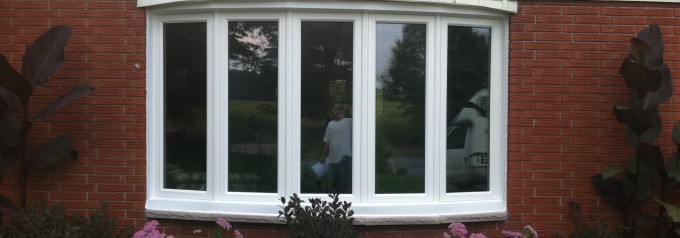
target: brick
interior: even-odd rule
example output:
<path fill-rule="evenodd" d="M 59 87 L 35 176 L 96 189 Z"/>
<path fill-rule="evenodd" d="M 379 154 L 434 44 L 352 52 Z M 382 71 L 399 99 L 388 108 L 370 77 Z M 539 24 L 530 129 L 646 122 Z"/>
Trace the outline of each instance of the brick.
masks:
<path fill-rule="evenodd" d="M 579 24 L 608 24 L 612 23 L 612 17 L 606 16 L 581 16 L 574 18 L 574 23 Z"/>
<path fill-rule="evenodd" d="M 564 6 L 566 7 L 562 7 L 562 13 L 565 15 L 600 15 L 601 9 L 602 8 L 596 7 L 584 7 L 568 6 Z"/>

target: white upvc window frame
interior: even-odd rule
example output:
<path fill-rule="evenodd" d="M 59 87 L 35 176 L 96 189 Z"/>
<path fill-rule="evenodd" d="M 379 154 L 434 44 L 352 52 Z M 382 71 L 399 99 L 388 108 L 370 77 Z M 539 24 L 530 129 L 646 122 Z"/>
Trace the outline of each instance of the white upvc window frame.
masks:
<path fill-rule="evenodd" d="M 507 158 L 507 144 L 504 140 L 496 140 L 492 138 L 507 138 L 507 117 L 497 115 L 507 115 L 507 84 L 495 79 L 503 78 L 506 73 L 504 62 L 505 58 L 502 39 L 505 34 L 502 22 L 488 19 L 473 19 L 457 17 L 441 17 L 438 25 L 441 33 L 439 49 L 437 58 L 440 63 L 438 68 L 439 78 L 447 79 L 447 68 L 448 56 L 444 53 L 448 52 L 448 37 L 447 32 L 449 26 L 458 26 L 488 28 L 491 30 L 490 57 L 490 80 L 489 84 L 490 96 L 490 139 L 489 144 L 490 161 L 498 161 L 494 163 L 489 163 L 489 191 L 479 192 L 453 193 L 442 192 L 439 199 L 444 202 L 465 201 L 475 201 L 493 199 L 500 199 L 505 197 L 504 191 L 507 184 L 502 176 L 506 174 Z M 435 93 L 441 95 L 438 102 L 446 102 L 447 94 L 447 80 L 436 80 Z M 438 154 L 446 151 L 446 133 L 443 129 L 435 131 L 437 139 L 436 145 Z M 438 155 L 439 173 L 439 181 L 446 181 L 446 155 Z M 446 113 L 439 113 L 436 117 L 438 126 L 445 128 L 447 124 Z M 437 104 L 436 112 L 446 112 L 446 103 Z M 439 191 L 446 191 L 446 183 L 439 183 Z"/>
<path fill-rule="evenodd" d="M 147 105 L 155 105 L 147 107 L 148 116 L 147 131 L 148 158 L 149 162 L 147 167 L 148 181 L 148 192 L 150 197 L 162 197 L 184 199 L 211 200 L 213 195 L 208 192 L 214 189 L 214 181 L 206 180 L 206 191 L 170 189 L 164 188 L 163 170 L 165 172 L 164 153 L 164 107 L 165 103 L 164 96 L 164 63 L 163 54 L 164 47 L 163 36 L 165 23 L 193 23 L 202 22 L 206 23 L 206 46 L 209 50 L 214 47 L 213 36 L 214 19 L 213 14 L 182 14 L 184 15 L 160 16 L 151 26 L 153 37 L 156 41 L 149 47 L 153 55 L 150 66 L 149 76 L 154 79 L 153 83 L 147 85 L 148 92 Z M 219 95 L 207 89 L 215 88 L 213 84 L 214 80 L 215 55 L 212 51 L 208 50 L 206 71 L 207 81 L 206 89 L 207 109 L 207 120 L 206 124 L 208 128 L 214 128 L 214 113 L 216 105 L 214 96 Z M 213 172 L 207 168 L 214 168 L 213 153 L 214 133 L 209 129 L 206 134 L 207 140 L 206 176 L 211 177 Z"/>
<path fill-rule="evenodd" d="M 301 188 L 301 146 L 300 142 L 301 134 L 301 93 L 302 75 L 301 68 L 302 64 L 301 51 L 301 44 L 302 40 L 301 29 L 302 22 L 306 21 L 311 22 L 349 22 L 353 23 L 353 59 L 352 67 L 353 79 L 353 101 L 355 105 L 364 105 L 365 98 L 362 93 L 357 93 L 362 89 L 360 85 L 363 73 L 363 58 L 361 32 L 362 27 L 361 25 L 362 14 L 334 13 L 323 14 L 305 13 L 293 14 L 289 12 L 291 21 L 292 31 L 292 44 L 290 49 L 292 57 L 292 81 L 288 82 L 294 87 L 292 93 L 293 100 L 292 105 L 296 105 L 292 110 L 292 116 L 287 118 L 291 121 L 292 127 L 291 136 L 288 141 L 297 142 L 290 148 L 292 153 L 288 154 L 289 158 L 294 158 L 288 161 L 292 174 L 290 177 L 290 185 L 287 190 L 291 196 L 290 191 L 295 191 L 304 199 L 315 197 L 325 196 L 327 194 L 310 194 L 306 193 L 300 194 Z M 352 194 L 341 194 L 343 200 L 351 202 L 360 202 L 360 190 L 365 186 L 361 176 L 362 163 L 353 162 L 352 167 L 352 179 L 353 189 Z M 359 136 L 358 132 L 362 131 L 363 122 L 356 123 L 358 118 L 354 117 L 353 130 L 352 146 L 354 157 L 360 151 L 365 139 Z"/>
<path fill-rule="evenodd" d="M 367 89 L 366 93 L 367 101 L 366 110 L 363 114 L 367 115 L 366 122 L 367 124 L 366 129 L 368 138 L 367 142 L 367 165 L 368 193 L 367 202 L 432 202 L 434 197 L 434 173 L 438 172 L 433 169 L 433 157 L 432 136 L 434 132 L 432 120 L 434 118 L 432 107 L 434 100 L 434 94 L 426 93 L 426 112 L 425 119 L 426 123 L 425 134 L 425 178 L 424 193 L 392 194 L 376 194 L 376 162 L 375 158 L 376 150 L 376 124 L 376 49 L 377 24 L 384 23 L 409 24 L 422 24 L 426 26 L 426 51 L 425 76 L 426 92 L 432 92 L 434 89 L 434 46 L 435 16 L 429 16 L 385 15 L 385 14 L 371 14 L 368 18 L 368 75 L 362 86 Z"/>
<path fill-rule="evenodd" d="M 279 93 L 278 98 L 279 104 L 277 134 L 278 168 L 277 193 L 229 192 L 227 183 L 228 179 L 228 145 L 228 103 L 215 107 L 217 111 L 215 121 L 217 121 L 217 130 L 213 130 L 216 134 L 216 148 L 219 148 L 215 158 L 220 158 L 212 173 L 220 175 L 216 182 L 219 196 L 213 199 L 219 201 L 250 201 L 265 202 L 274 201 L 285 195 L 287 180 L 283 175 L 287 168 L 281 165 L 288 163 L 284 160 L 289 150 L 286 143 L 290 140 L 283 136 L 290 133 L 288 127 L 284 125 L 281 119 L 286 117 L 291 109 L 288 102 L 292 100 L 291 93 Z M 287 45 L 286 36 L 285 13 L 250 13 L 246 14 L 238 13 L 225 14 L 217 12 L 215 16 L 220 23 L 215 28 L 218 34 L 217 38 L 224 37 L 222 43 L 215 45 L 219 54 L 215 57 L 218 67 L 218 74 L 215 85 L 216 94 L 220 102 L 228 102 L 228 67 L 228 25 L 230 21 L 278 21 L 278 53 L 279 57 L 284 56 L 289 49 L 283 46 Z M 278 92 L 289 92 L 288 83 L 284 81 L 289 61 L 278 59 Z"/>
<path fill-rule="evenodd" d="M 283 4 L 273 11 L 266 4 L 253 3 L 253 10 L 243 11 L 242 7 L 232 11 L 229 3 L 211 4 L 195 3 L 188 11 L 179 6 L 168 6 L 148 11 L 147 132 L 147 215 L 151 217 L 208 220 L 223 217 L 232 221 L 278 223 L 279 199 L 300 192 L 300 158 L 301 86 L 300 23 L 306 21 L 354 22 L 353 100 L 354 104 L 353 155 L 359 158 L 353 162 L 353 194 L 341 194 L 341 199 L 352 202 L 357 224 L 375 225 L 386 224 L 432 224 L 459 221 L 501 220 L 507 218 L 506 179 L 507 171 L 507 99 L 508 15 L 502 12 L 484 11 L 477 9 L 445 8 L 424 4 L 418 8 L 392 3 L 373 3 L 369 6 L 340 1 L 331 3 L 313 2 Z M 426 155 L 425 192 L 416 194 L 375 194 L 375 53 L 376 23 L 382 22 L 427 24 L 426 96 Z M 228 100 L 228 84 L 227 33 L 229 21 L 273 21 L 279 21 L 278 100 L 278 189 L 276 193 L 259 193 L 229 192 L 226 184 L 227 178 L 228 110 Z M 208 128 L 207 191 L 163 189 L 163 23 L 198 22 L 207 23 Z M 447 29 L 449 25 L 491 28 L 490 117 L 490 163 L 489 192 L 446 193 L 446 112 L 446 55 Z M 325 196 L 325 194 L 299 194 L 304 198 Z"/>

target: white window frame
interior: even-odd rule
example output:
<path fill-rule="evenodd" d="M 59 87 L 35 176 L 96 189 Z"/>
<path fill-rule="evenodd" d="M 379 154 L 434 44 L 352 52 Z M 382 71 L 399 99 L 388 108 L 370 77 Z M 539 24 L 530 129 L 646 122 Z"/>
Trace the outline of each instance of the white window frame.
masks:
<path fill-rule="evenodd" d="M 280 3 L 272 11 L 271 4 L 256 3 L 245 7 L 242 3 L 219 2 L 157 7 L 147 11 L 148 30 L 147 61 L 147 195 L 146 212 L 148 217 L 208 220 L 223 217 L 238 222 L 256 222 L 279 223 L 280 197 L 287 197 L 300 191 L 300 131 L 301 127 L 300 92 L 300 21 L 315 21 L 354 22 L 353 100 L 354 104 L 353 156 L 360 158 L 353 162 L 353 193 L 340 195 L 342 199 L 353 202 L 355 224 L 375 225 L 388 224 L 433 224 L 464 220 L 469 221 L 502 220 L 507 218 L 507 144 L 507 100 L 508 16 L 506 12 L 425 4 L 378 3 L 362 4 L 353 1 L 315 2 L 301 2 Z M 426 122 L 426 184 L 424 194 L 375 194 L 375 27 L 379 22 L 410 23 L 423 23 L 427 25 Z M 278 141 L 278 193 L 229 192 L 226 184 L 228 132 L 227 120 L 228 104 L 216 102 L 228 102 L 228 91 L 227 29 L 229 21 L 266 21 L 275 20 L 279 22 Z M 207 191 L 163 189 L 163 23 L 207 22 L 208 128 Z M 446 193 L 445 151 L 446 147 L 446 34 L 448 25 L 455 25 L 490 28 L 492 37 L 490 82 L 491 112 L 489 192 Z M 303 198 L 325 196 L 321 194 L 301 194 Z"/>
<path fill-rule="evenodd" d="M 149 123 L 147 123 L 147 143 L 148 153 L 147 157 L 149 161 L 147 168 L 148 180 L 148 193 L 153 196 L 186 199 L 211 200 L 211 194 L 207 191 L 211 191 L 214 187 L 213 181 L 206 181 L 206 191 L 199 191 L 172 189 L 168 189 L 164 188 L 164 180 L 163 176 L 164 166 L 164 136 L 163 132 L 164 124 L 164 105 L 165 101 L 163 97 L 164 87 L 164 64 L 163 53 L 164 45 L 162 41 L 157 41 L 150 45 L 154 63 L 150 65 L 149 75 L 153 75 L 154 81 L 152 84 L 147 83 L 148 94 L 147 99 L 147 105 L 155 105 L 152 107 L 147 107 L 147 114 Z M 159 16 L 158 20 L 153 23 L 152 29 L 159 29 L 152 32 L 154 39 L 162 39 L 164 30 L 163 24 L 168 23 L 186 23 L 205 22 L 207 33 L 207 49 L 213 48 L 213 14 L 185 14 L 187 15 Z M 214 167 L 213 154 L 212 143 L 214 139 L 209 129 L 207 134 L 207 146 L 206 177 L 212 176 L 212 172 L 208 168 Z M 214 126 L 213 118 L 215 101 L 213 92 L 206 89 L 207 105 L 207 126 L 210 128 Z M 208 50 L 206 71 L 207 81 L 207 88 L 213 88 L 214 76 L 213 72 L 214 64 L 212 51 Z"/>
<path fill-rule="evenodd" d="M 507 138 L 507 119 L 496 115 L 507 115 L 507 85 L 495 79 L 502 78 L 505 71 L 503 67 L 504 59 L 501 39 L 503 34 L 501 23 L 496 20 L 480 19 L 472 19 L 456 17 L 442 17 L 439 25 L 441 28 L 439 32 L 446 33 L 449 26 L 482 27 L 491 29 L 490 58 L 490 80 L 489 84 L 490 96 L 490 138 Z M 474 201 L 492 198 L 500 198 L 506 195 L 500 193 L 506 185 L 502 176 L 506 171 L 502 169 L 507 168 L 507 154 L 502 152 L 507 150 L 505 140 L 498 140 L 490 139 L 490 159 L 499 162 L 489 164 L 489 191 L 479 192 L 453 193 L 440 193 L 440 201 L 450 202 L 457 201 Z M 440 78 L 446 79 L 448 56 L 444 53 L 448 51 L 448 34 L 440 34 L 441 42 L 438 59 L 441 63 L 438 68 Z M 435 151 L 442 152 L 446 150 L 446 131 L 437 129 L 438 147 Z M 437 80 L 436 93 L 442 94 L 441 101 L 446 102 L 447 94 L 447 80 L 441 80 Z M 447 123 L 446 113 L 442 113 L 436 116 L 438 126 L 446 128 Z M 446 166 L 440 166 L 439 173 L 439 181 L 446 181 Z M 446 103 L 442 103 L 436 111 L 441 112 L 446 112 Z M 439 164 L 446 164 L 446 155 L 439 155 Z M 442 182 L 439 186 L 440 191 L 446 191 L 446 184 Z"/>
<path fill-rule="evenodd" d="M 286 185 L 286 179 L 281 176 L 286 170 L 284 156 L 288 150 L 285 143 L 288 139 L 283 136 L 290 133 L 280 119 L 285 117 L 289 108 L 288 102 L 291 98 L 289 93 L 279 93 L 278 98 L 279 104 L 278 117 L 279 119 L 277 137 L 277 148 L 279 155 L 277 160 L 278 168 L 277 193 L 230 192 L 229 192 L 227 183 L 228 179 L 226 171 L 228 171 L 228 132 L 228 103 L 216 107 L 218 118 L 214 118 L 217 123 L 217 130 L 208 130 L 216 133 L 215 138 L 217 138 L 215 145 L 219 152 L 215 158 L 225 158 L 219 160 L 212 173 L 220 175 L 216 182 L 219 192 L 218 201 L 252 201 L 265 202 L 276 200 L 285 195 L 283 192 Z M 227 39 L 228 35 L 228 25 L 229 21 L 277 21 L 279 30 L 278 49 L 279 56 L 286 55 L 286 30 L 285 20 L 286 14 L 282 13 L 271 13 L 265 14 L 261 13 L 243 14 L 223 14 L 219 12 L 215 14 L 221 24 L 216 27 L 218 34 L 218 38 L 221 36 Z M 217 44 L 218 53 L 214 60 L 219 63 L 219 70 L 215 88 L 220 102 L 228 102 L 228 66 L 228 40 L 225 39 L 222 44 Z M 279 92 L 288 92 L 288 85 L 281 80 L 285 77 L 286 67 L 286 62 L 282 60 L 278 60 L 278 76 L 279 78 L 277 87 Z"/>
<path fill-rule="evenodd" d="M 290 141 L 297 142 L 291 147 L 292 152 L 289 158 L 300 158 L 301 152 L 300 138 L 301 136 L 301 98 L 301 68 L 302 64 L 301 51 L 301 25 L 303 21 L 318 22 L 353 22 L 353 61 L 352 65 L 353 81 L 352 97 L 355 105 L 363 105 L 365 100 L 361 93 L 356 93 L 363 88 L 358 84 L 361 82 L 363 66 L 362 59 L 361 20 L 362 14 L 348 14 L 332 13 L 326 14 L 300 13 L 292 16 L 292 24 L 293 28 L 292 41 L 292 83 L 294 90 L 292 94 L 294 98 L 292 105 L 299 105 L 294 107 L 292 116 L 287 119 L 290 119 L 293 126 Z M 359 191 L 365 186 L 363 181 L 361 181 L 361 172 L 362 164 L 354 162 L 352 165 L 352 180 L 353 194 L 342 194 L 342 200 L 353 202 L 359 202 Z M 290 159 L 289 161 L 292 174 L 289 189 L 286 191 L 301 191 L 301 159 Z M 364 145 L 363 138 L 358 135 L 361 130 L 362 123 L 357 123 L 357 118 L 353 118 L 352 138 L 353 158 L 360 150 L 360 146 Z M 303 199 L 324 196 L 327 194 L 299 194 Z"/>
<path fill-rule="evenodd" d="M 424 24 L 426 27 L 426 54 L 427 56 L 425 65 L 426 71 L 425 77 L 426 91 L 431 93 L 434 89 L 434 30 L 434 16 L 416 16 L 372 14 L 369 16 L 368 39 L 368 77 L 364 82 L 363 87 L 369 89 L 365 92 L 368 99 L 366 105 L 368 111 L 364 111 L 368 117 L 366 120 L 368 124 L 366 129 L 368 138 L 367 148 L 368 152 L 367 158 L 368 164 L 367 168 L 368 170 L 368 202 L 433 202 L 434 184 L 433 172 L 438 172 L 433 170 L 433 150 L 432 143 L 433 125 L 432 121 L 433 117 L 433 112 L 432 107 L 434 100 L 434 94 L 426 93 L 425 138 L 425 180 L 424 193 L 394 194 L 376 194 L 376 174 L 375 151 L 376 95 L 376 40 L 377 24 L 382 23 L 415 24 Z"/>

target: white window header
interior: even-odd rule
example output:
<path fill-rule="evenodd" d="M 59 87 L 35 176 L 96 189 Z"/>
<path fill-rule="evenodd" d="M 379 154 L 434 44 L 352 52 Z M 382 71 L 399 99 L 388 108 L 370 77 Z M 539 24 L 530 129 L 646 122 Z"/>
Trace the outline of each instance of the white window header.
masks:
<path fill-rule="evenodd" d="M 481 7 L 489 8 L 499 10 L 510 12 L 517 12 L 517 0 L 383 0 L 381 1 L 398 2 L 428 3 L 436 4 L 459 5 Z M 158 5 L 171 3 L 190 2 L 207 2 L 210 0 L 137 0 L 138 4 L 137 3 L 138 7 L 146 7 Z M 213 0 L 213 2 L 231 2 L 234 0 Z M 279 2 L 282 0 L 274 0 L 273 2 Z"/>

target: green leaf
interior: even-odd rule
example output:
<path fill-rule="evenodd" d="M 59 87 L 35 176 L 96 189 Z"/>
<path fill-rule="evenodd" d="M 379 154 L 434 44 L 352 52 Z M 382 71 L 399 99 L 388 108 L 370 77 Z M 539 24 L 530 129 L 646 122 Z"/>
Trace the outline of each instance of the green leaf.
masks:
<path fill-rule="evenodd" d="M 676 205 L 665 202 L 657 198 L 656 198 L 653 200 L 663 206 L 666 210 L 668 215 L 672 218 L 673 222 L 680 222 L 680 206 L 676 206 Z"/>
<path fill-rule="evenodd" d="M 33 171 L 47 168 L 51 166 L 57 162 L 69 157 L 70 157 L 71 153 L 71 149 L 69 147 L 72 138 L 68 135 L 63 135 L 53 139 L 44 145 L 30 158 L 29 163 L 29 170 Z"/>
<path fill-rule="evenodd" d="M 5 88 L 9 91 L 17 95 L 22 101 L 23 105 L 27 105 L 30 96 L 33 90 L 24 77 L 10 65 L 8 61 L 4 56 L 5 55 L 0 54 L 0 86 Z"/>
<path fill-rule="evenodd" d="M 58 70 L 64 64 L 64 49 L 72 33 L 70 26 L 60 25 L 50 29 L 33 42 L 27 49 L 26 53 L 24 54 L 22 72 L 31 86 L 40 86 L 45 84 L 50 76 Z"/>
<path fill-rule="evenodd" d="M 608 167 L 606 168 L 605 168 L 600 171 L 602 175 L 602 178 L 605 179 L 611 178 L 615 176 L 624 171 L 625 170 L 617 167 Z"/>
<path fill-rule="evenodd" d="M 52 104 L 44 109 L 39 113 L 33 117 L 31 121 L 35 122 L 36 121 L 41 121 L 53 114 L 59 109 L 66 105 L 72 101 L 86 96 L 90 94 L 94 89 L 87 85 L 78 85 L 70 90 L 67 94 L 64 95 Z"/>

